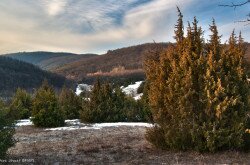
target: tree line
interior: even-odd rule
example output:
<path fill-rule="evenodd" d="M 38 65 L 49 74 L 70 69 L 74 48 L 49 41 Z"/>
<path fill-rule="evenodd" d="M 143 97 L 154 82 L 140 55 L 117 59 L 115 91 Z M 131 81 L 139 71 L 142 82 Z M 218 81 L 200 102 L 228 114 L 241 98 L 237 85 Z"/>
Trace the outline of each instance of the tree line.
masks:
<path fill-rule="evenodd" d="M 84 92 L 79 96 L 76 95 L 74 91 L 64 86 L 58 96 L 52 86 L 49 85 L 48 81 L 44 81 L 41 87 L 37 90 L 33 96 L 23 89 L 18 89 L 12 99 L 10 104 L 8 113 L 9 117 L 15 119 L 15 120 L 31 118 L 35 126 L 44 127 L 52 127 L 63 126 L 65 119 L 80 119 L 84 122 L 92 123 L 97 122 L 106 122 L 139 121 L 148 121 L 149 110 L 144 106 L 145 102 L 141 100 L 137 101 L 123 93 L 120 87 L 113 85 L 109 83 L 101 83 L 98 79 L 93 87 L 92 92 Z"/>
<path fill-rule="evenodd" d="M 59 94 L 56 93 L 53 87 L 49 84 L 47 80 L 44 81 L 39 89 L 32 95 L 25 90 L 20 88 L 18 88 L 15 94 L 9 103 L 1 101 L 0 106 L 0 158 L 4 157 L 8 148 L 14 145 L 15 141 L 13 137 L 15 125 L 13 123 L 20 119 L 26 119 L 30 118 L 35 127 L 56 127 L 65 126 L 65 119 L 80 119 L 81 122 L 88 123 L 115 122 L 147 122 L 151 121 L 151 113 L 147 101 L 147 96 L 143 96 L 141 100 L 135 100 L 130 96 L 125 95 L 120 87 L 107 83 L 101 83 L 98 78 L 94 85 L 92 91 L 88 92 L 86 91 L 77 96 L 73 90 L 64 86 Z"/>

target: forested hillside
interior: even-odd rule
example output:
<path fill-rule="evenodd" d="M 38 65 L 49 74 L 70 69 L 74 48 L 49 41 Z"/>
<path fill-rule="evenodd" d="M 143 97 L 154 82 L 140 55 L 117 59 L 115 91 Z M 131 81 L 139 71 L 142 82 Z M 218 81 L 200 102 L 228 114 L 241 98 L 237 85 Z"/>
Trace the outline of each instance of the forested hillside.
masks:
<path fill-rule="evenodd" d="M 168 43 L 148 43 L 145 44 L 134 46 L 113 50 L 109 50 L 106 54 L 85 59 L 82 59 L 78 61 L 70 63 L 61 67 L 57 69 L 53 70 L 53 72 L 58 73 L 67 77 L 68 78 L 80 81 L 84 79 L 91 79 L 94 75 L 103 76 L 98 73 L 104 73 L 104 75 L 113 71 L 118 67 L 123 67 L 124 69 L 119 71 L 114 75 L 109 74 L 109 75 L 103 77 L 113 77 L 111 78 L 122 76 L 126 79 L 125 77 L 130 75 L 134 75 L 131 77 L 143 77 L 144 75 L 142 70 L 143 66 L 143 58 L 144 54 L 145 54 L 151 50 L 155 49 L 156 47 L 165 48 L 170 44 Z"/>
<path fill-rule="evenodd" d="M 53 85 L 56 88 L 60 88 L 65 84 L 63 83 L 71 84 L 72 82 L 67 80 L 62 76 L 60 76 L 56 74 L 41 70 L 40 68 L 31 64 L 24 62 L 23 62 L 6 57 L 2 56 L 0 56 L 0 78 L 1 76 L 0 83 L 0 95 L 3 96 L 8 96 L 12 94 L 18 87 L 31 91 L 35 88 L 39 87 L 44 79 L 47 79 L 49 83 Z"/>
<path fill-rule="evenodd" d="M 69 63 L 83 59 L 95 56 L 95 54 L 82 54 L 82 55 L 70 53 L 62 53 L 44 52 L 20 52 L 18 53 L 8 54 L 4 55 L 15 59 L 17 59 L 26 62 L 31 63 L 38 66 L 43 69 L 48 70 L 57 69 L 55 68 L 60 67 L 68 63 Z"/>
<path fill-rule="evenodd" d="M 104 80 L 111 80 L 118 83 L 122 82 L 139 81 L 145 78 L 145 75 L 143 69 L 143 64 L 144 56 L 149 52 L 155 49 L 163 49 L 172 43 L 148 43 L 146 44 L 138 45 L 114 50 L 110 50 L 105 54 L 101 55 L 91 54 L 80 55 L 69 53 L 63 53 L 41 52 L 32 52 L 28 53 L 26 52 L 10 54 L 6 55 L 7 56 L 27 62 L 38 66 L 43 69 L 62 75 L 70 79 L 75 80 L 80 82 L 84 81 L 86 83 L 93 83 L 97 77 Z M 250 44 L 247 44 L 247 52 L 245 56 L 246 62 L 250 71 Z"/>

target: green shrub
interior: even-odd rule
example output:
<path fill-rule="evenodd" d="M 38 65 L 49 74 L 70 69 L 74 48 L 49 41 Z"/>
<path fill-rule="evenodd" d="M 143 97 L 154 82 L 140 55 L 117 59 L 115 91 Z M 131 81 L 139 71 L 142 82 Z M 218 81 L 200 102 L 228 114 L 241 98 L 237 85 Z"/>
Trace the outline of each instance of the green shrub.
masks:
<path fill-rule="evenodd" d="M 149 104 L 149 98 L 148 96 L 149 92 L 148 94 L 149 90 L 149 82 L 146 80 L 143 84 L 143 94 L 141 98 L 142 99 L 140 99 L 137 101 L 139 105 L 139 107 L 141 110 L 142 113 L 143 111 L 143 121 L 149 122 L 153 122 L 153 118 L 150 105 Z"/>
<path fill-rule="evenodd" d="M 131 97 L 126 96 L 119 87 L 115 88 L 114 88 L 109 84 L 100 84 L 100 81 L 97 81 L 94 86 L 89 99 L 83 99 L 83 109 L 81 113 L 80 117 L 83 122 L 91 122 L 89 123 L 98 122 L 116 122 L 139 121 L 144 121 L 148 118 L 146 117 L 147 113 L 143 111 L 145 110 L 144 105 L 142 102 L 136 101 Z"/>
<path fill-rule="evenodd" d="M 81 113 L 81 120 L 84 122 L 88 122 L 92 123 L 93 122 L 99 123 L 100 122 L 112 122 L 121 121 L 124 119 L 121 112 L 120 111 L 119 113 L 120 109 L 118 106 L 122 106 L 121 104 L 117 106 L 116 106 L 113 99 L 114 97 L 111 86 L 108 84 L 101 85 L 99 79 L 95 84 L 89 98 L 91 100 L 84 100 L 84 104 L 83 109 Z M 120 100 L 116 100 L 117 102 Z"/>
<path fill-rule="evenodd" d="M 56 127 L 63 126 L 65 120 L 63 111 L 59 108 L 59 106 L 57 98 L 53 89 L 53 88 L 48 85 L 47 81 L 44 81 L 43 84 L 38 90 L 35 95 L 33 102 L 32 116 L 32 120 L 35 126 L 40 127 Z"/>
<path fill-rule="evenodd" d="M 161 127 L 155 126 L 154 127 L 147 130 L 146 139 L 150 142 L 155 146 L 158 148 L 165 149 L 167 148 L 167 145 L 165 141 L 165 135 L 164 131 Z"/>
<path fill-rule="evenodd" d="M 15 119 L 16 120 L 23 119 L 27 119 L 31 116 L 32 106 L 32 99 L 31 97 L 26 91 L 19 88 L 18 88 L 16 92 L 16 93 L 12 99 L 10 106 L 9 116 Z"/>
<path fill-rule="evenodd" d="M 143 93 L 145 86 L 145 82 L 146 84 L 145 80 L 144 83 L 143 81 L 139 87 L 138 86 L 137 93 Z"/>
<path fill-rule="evenodd" d="M 80 98 L 71 90 L 64 87 L 61 92 L 59 96 L 59 102 L 61 110 L 65 113 L 66 120 L 67 119 L 79 119 L 79 113 L 81 109 L 81 105 Z"/>
<path fill-rule="evenodd" d="M 7 116 L 7 109 L 5 107 L 3 102 L 1 100 L 0 102 L 0 159 L 4 158 L 6 157 L 6 153 L 8 149 L 14 145 L 15 141 L 13 137 L 15 129 L 14 128 L 13 121 L 5 116 Z"/>

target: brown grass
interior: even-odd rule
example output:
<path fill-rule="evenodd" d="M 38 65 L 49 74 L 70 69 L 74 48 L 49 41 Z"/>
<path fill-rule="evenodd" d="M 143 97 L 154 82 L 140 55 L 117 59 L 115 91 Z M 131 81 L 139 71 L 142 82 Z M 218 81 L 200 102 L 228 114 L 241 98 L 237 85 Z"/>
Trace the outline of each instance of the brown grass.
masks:
<path fill-rule="evenodd" d="M 250 164 L 250 153 L 245 153 L 234 151 L 221 152 L 213 154 L 202 154 L 190 151 L 189 152 L 163 151 L 154 147 L 146 141 L 144 137 L 146 129 L 142 127 L 109 127 L 98 130 L 84 130 L 62 131 L 46 131 L 32 127 L 19 127 L 15 136 L 19 141 L 15 146 L 9 150 L 10 156 L 12 159 L 19 158 L 31 158 L 35 160 L 35 164 L 45 164 L 64 163 L 73 164 L 71 163 L 80 164 L 158 164 L 162 165 L 169 164 Z"/>

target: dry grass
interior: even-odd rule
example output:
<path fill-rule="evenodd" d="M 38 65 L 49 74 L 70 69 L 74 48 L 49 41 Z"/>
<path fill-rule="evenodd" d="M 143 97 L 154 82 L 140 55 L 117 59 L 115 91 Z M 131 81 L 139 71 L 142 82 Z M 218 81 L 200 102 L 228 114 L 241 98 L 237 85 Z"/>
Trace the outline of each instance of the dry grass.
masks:
<path fill-rule="evenodd" d="M 19 141 L 14 148 L 13 146 L 9 151 L 11 159 L 22 158 L 34 159 L 36 164 L 52 164 L 56 163 L 69 164 L 75 163 L 76 164 L 150 164 L 158 164 L 162 165 L 169 164 L 250 164 L 250 153 L 244 153 L 233 151 L 224 152 L 212 154 L 201 154 L 194 152 L 182 152 L 164 151 L 157 149 L 152 146 L 145 140 L 144 136 L 146 129 L 142 127 L 111 127 L 98 130 L 84 130 L 62 131 L 46 131 L 29 126 L 18 128 L 15 136 Z"/>

